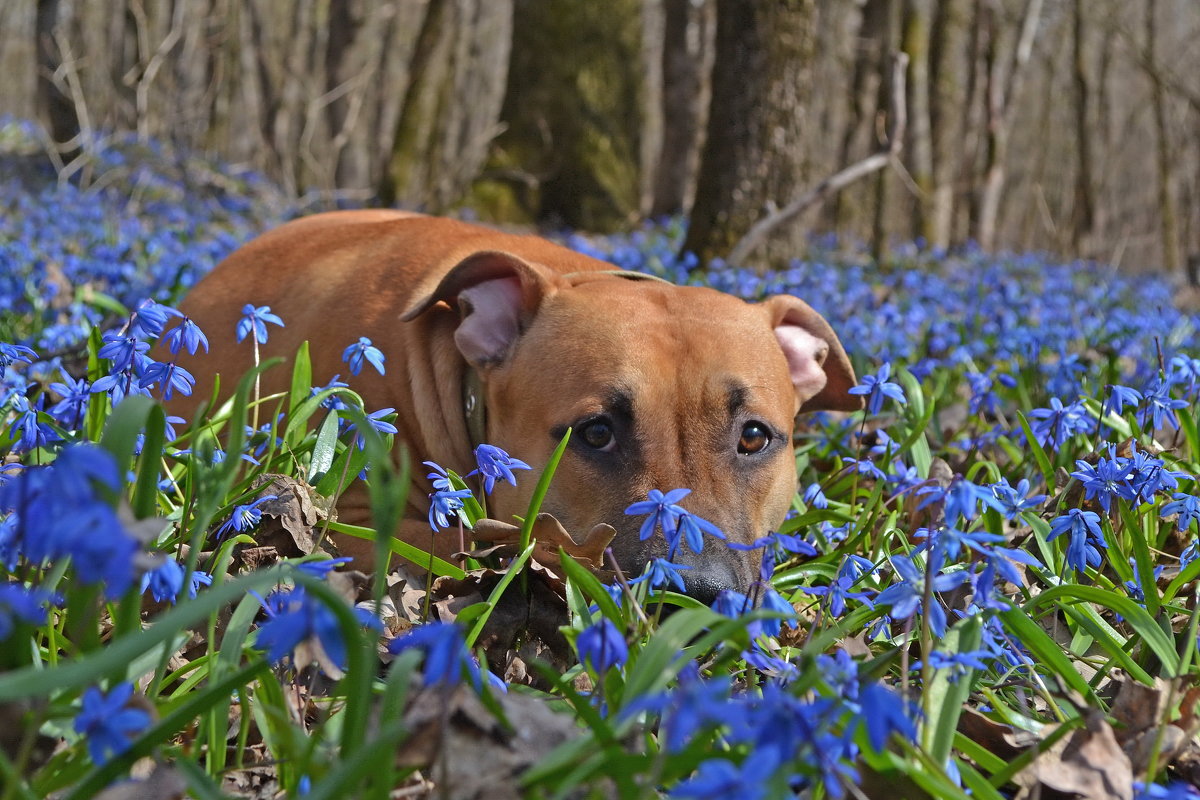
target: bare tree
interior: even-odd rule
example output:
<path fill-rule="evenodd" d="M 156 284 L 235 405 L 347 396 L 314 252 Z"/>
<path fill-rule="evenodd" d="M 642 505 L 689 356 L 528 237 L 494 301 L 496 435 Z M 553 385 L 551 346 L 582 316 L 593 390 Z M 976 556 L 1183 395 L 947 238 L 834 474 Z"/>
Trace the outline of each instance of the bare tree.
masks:
<path fill-rule="evenodd" d="M 64 86 L 64 79 L 61 74 L 63 63 L 57 37 L 59 33 L 59 0 L 37 0 L 35 34 L 37 61 L 37 104 L 48 124 L 51 137 L 57 144 L 64 145 L 71 142 L 74 148 L 80 130 L 80 125 L 75 106 Z"/>
<path fill-rule="evenodd" d="M 1010 127 L 1039 25 L 1044 0 L 1026 0 L 1017 39 L 1013 47 L 1010 62 L 1005 70 L 999 47 L 1000 33 L 996 0 L 985 0 L 986 39 L 987 129 L 986 163 L 976 223 L 976 237 L 981 247 L 989 251 L 996 247 L 998 220 L 1006 173 Z"/>
<path fill-rule="evenodd" d="M 1086 42 L 1086 23 L 1082 0 L 1074 0 L 1072 11 L 1072 56 L 1074 92 L 1077 165 L 1075 185 L 1073 215 L 1071 223 L 1072 244 L 1078 253 L 1083 251 L 1095 225 L 1095 208 L 1094 181 L 1092 172 L 1093 130 L 1089 113 L 1090 94 Z"/>

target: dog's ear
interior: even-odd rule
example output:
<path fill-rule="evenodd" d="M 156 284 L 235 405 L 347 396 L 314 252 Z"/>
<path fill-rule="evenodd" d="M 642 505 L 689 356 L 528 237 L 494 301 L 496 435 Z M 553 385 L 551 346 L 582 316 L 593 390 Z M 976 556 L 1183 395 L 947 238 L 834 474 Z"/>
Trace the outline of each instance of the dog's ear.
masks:
<path fill-rule="evenodd" d="M 776 338 L 787 360 L 793 383 L 801 402 L 801 411 L 830 410 L 854 411 L 863 407 L 863 397 L 847 392 L 857 383 L 853 368 L 838 338 L 826 320 L 802 300 L 790 295 L 775 295 L 762 302 L 768 311 Z"/>
<path fill-rule="evenodd" d="M 556 273 L 505 252 L 484 251 L 469 256 L 453 267 L 430 294 L 420 298 L 401 315 L 401 321 L 411 321 L 442 301 L 460 312 L 462 319 L 454 334 L 455 343 L 467 362 L 477 368 L 492 366 L 503 361 L 536 312 L 543 299 L 556 289 L 561 280 Z"/>

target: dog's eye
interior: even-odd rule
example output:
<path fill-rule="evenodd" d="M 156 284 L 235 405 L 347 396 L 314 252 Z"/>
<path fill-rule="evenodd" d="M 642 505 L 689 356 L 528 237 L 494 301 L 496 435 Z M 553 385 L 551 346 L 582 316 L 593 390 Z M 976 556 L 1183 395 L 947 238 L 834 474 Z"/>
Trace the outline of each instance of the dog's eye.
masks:
<path fill-rule="evenodd" d="M 579 430 L 579 437 L 587 446 L 600 451 L 610 451 L 615 445 L 615 436 L 610 421 L 605 418 L 598 418 L 585 423 Z"/>
<path fill-rule="evenodd" d="M 750 421 L 743 426 L 738 445 L 738 454 L 754 454 L 763 450 L 769 445 L 771 438 L 768 428 L 762 422 Z"/>

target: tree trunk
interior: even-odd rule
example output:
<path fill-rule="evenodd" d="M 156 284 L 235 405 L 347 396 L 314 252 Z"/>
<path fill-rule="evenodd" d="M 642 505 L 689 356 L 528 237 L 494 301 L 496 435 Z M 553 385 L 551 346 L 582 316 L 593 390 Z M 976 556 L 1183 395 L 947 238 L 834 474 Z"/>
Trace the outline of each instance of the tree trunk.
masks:
<path fill-rule="evenodd" d="M 786 202 L 803 182 L 805 114 L 813 54 L 814 6 L 813 0 L 775 0 L 759 3 L 718 0 L 711 109 L 688 232 L 683 249 L 695 253 L 703 264 L 725 255 L 763 214 L 768 204 Z M 767 249 L 767 257 L 795 255 L 801 239 L 794 229 Z"/>
<path fill-rule="evenodd" d="M 957 111 L 968 103 L 967 89 L 960 79 L 970 57 L 965 28 L 966 10 L 964 0 L 938 0 L 931 30 L 930 53 L 930 128 L 933 162 L 933 178 L 928 237 L 930 246 L 945 248 L 951 246 L 955 204 L 955 180 L 960 171 L 963 154 L 963 118 Z"/>
<path fill-rule="evenodd" d="M 612 230 L 626 226 L 639 215 L 642 146 L 640 132 L 644 110 L 642 15 L 641 0 L 613 0 L 603 3 L 567 3 L 556 0 L 517 0 L 514 5 L 512 50 L 501 120 L 504 130 L 494 144 L 486 170 L 472 190 L 472 201 L 486 216 L 507 221 L 549 223 L 593 230 Z"/>
<path fill-rule="evenodd" d="M 1000 207 L 1006 176 L 1006 167 L 1011 119 L 1038 28 L 1043 0 L 1027 0 L 1017 41 L 1015 42 L 1007 75 L 1003 74 L 998 44 L 999 35 L 996 2 L 992 0 L 987 5 L 986 55 L 987 131 L 986 164 L 977 221 L 976 237 L 981 247 L 988 252 L 996 247 Z"/>
<path fill-rule="evenodd" d="M 55 39 L 55 33 L 59 23 L 59 0 L 37 0 L 35 24 L 35 36 L 37 59 L 37 107 L 47 126 L 52 140 L 59 145 L 71 143 L 70 150 L 78 147 L 77 138 L 80 132 L 80 123 L 73 101 L 53 77 L 61 65 L 61 55 Z"/>
<path fill-rule="evenodd" d="M 711 72 L 712 3 L 708 0 L 696 3 L 691 0 L 664 0 L 662 119 L 663 123 L 662 145 L 655 172 L 651 216 L 656 217 L 684 212 L 690 207 L 695 188 L 696 173 L 708 107 L 708 86 L 704 76 Z"/>
<path fill-rule="evenodd" d="M 1071 243 L 1077 253 L 1084 254 L 1095 225 L 1095 204 L 1092 165 L 1092 127 L 1089 113 L 1090 93 L 1087 63 L 1086 33 L 1083 4 L 1083 0 L 1074 0 L 1072 12 L 1072 46 L 1075 125 L 1075 143 L 1077 163 L 1071 231 Z"/>
<path fill-rule="evenodd" d="M 488 147 L 498 131 L 497 124 L 505 84 L 513 21 L 511 4 L 497 0 L 430 0 L 410 65 L 408 87 L 395 130 L 389 165 L 379 193 L 383 202 L 438 213 L 461 201 L 488 155 Z"/>
<path fill-rule="evenodd" d="M 902 49 L 909 57 L 908 92 L 909 136 L 908 169 L 917 190 L 916 200 L 913 204 L 912 230 L 928 242 L 933 238 L 933 213 L 932 202 L 934 193 L 932 132 L 930 100 L 930 35 L 932 11 L 932 0 L 905 0 L 904 11 Z"/>
<path fill-rule="evenodd" d="M 853 65 L 848 96 L 847 120 L 843 128 L 838 152 L 838 166 L 847 164 L 873 146 L 875 113 L 880 92 L 880 81 L 885 73 L 886 51 L 885 34 L 888 28 L 888 0 L 866 0 L 860 10 L 855 37 Z M 852 191 L 836 194 L 826 206 L 826 225 L 836 231 L 849 224 L 855 204 L 847 200 Z"/>
<path fill-rule="evenodd" d="M 1171 144 L 1166 120 L 1165 93 L 1157 61 L 1157 31 L 1156 16 L 1158 4 L 1157 0 L 1146 0 L 1145 11 L 1145 61 L 1151 84 L 1151 97 L 1156 139 L 1156 157 L 1158 192 L 1158 203 L 1161 229 L 1163 266 L 1170 273 L 1178 273 L 1182 267 L 1179 249 L 1178 229 L 1171 173 L 1172 163 Z"/>

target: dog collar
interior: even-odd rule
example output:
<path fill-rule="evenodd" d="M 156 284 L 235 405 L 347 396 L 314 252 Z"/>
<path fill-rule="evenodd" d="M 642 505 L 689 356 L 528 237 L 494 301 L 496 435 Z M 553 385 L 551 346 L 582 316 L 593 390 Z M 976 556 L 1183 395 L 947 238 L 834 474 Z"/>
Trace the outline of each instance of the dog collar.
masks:
<path fill-rule="evenodd" d="M 462 398 L 464 414 L 470 446 L 474 450 L 478 445 L 483 444 L 486 436 L 486 408 L 484 400 L 484 389 L 482 379 L 477 370 L 467 364 L 464 372 L 462 382 Z"/>

